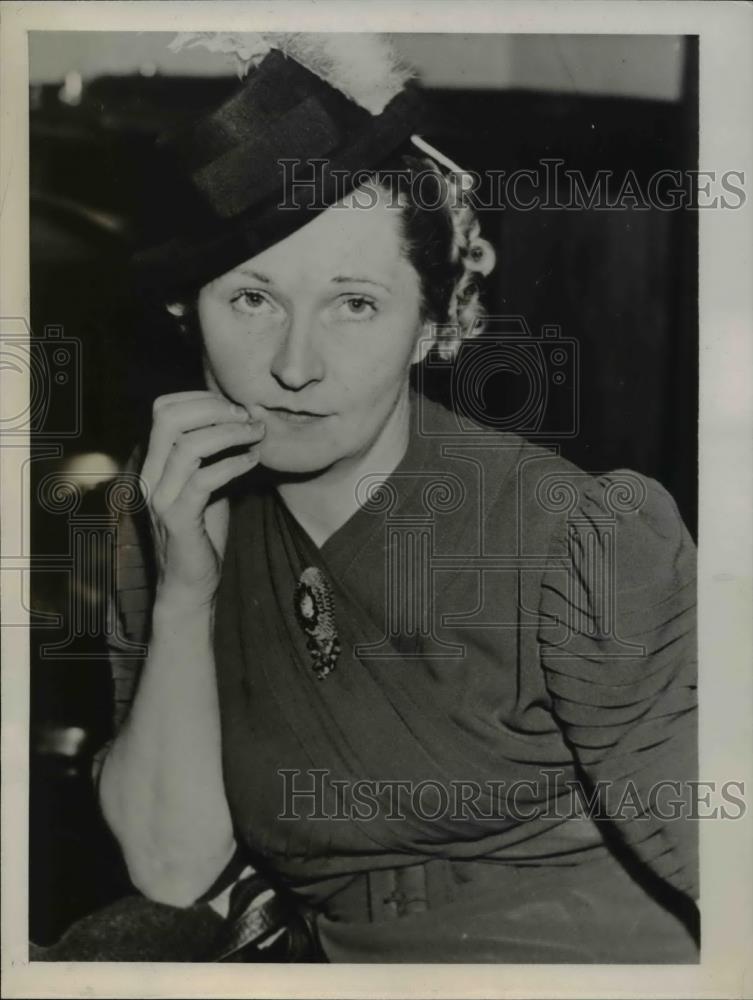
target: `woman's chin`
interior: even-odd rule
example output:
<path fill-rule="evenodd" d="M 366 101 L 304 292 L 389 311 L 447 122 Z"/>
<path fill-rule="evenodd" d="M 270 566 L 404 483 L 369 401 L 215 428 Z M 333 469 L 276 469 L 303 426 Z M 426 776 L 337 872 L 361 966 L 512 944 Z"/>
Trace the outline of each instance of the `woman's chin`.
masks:
<path fill-rule="evenodd" d="M 301 443 L 293 443 L 265 440 L 259 451 L 259 463 L 265 468 L 276 473 L 294 475 L 307 475 L 322 472 L 337 460 L 337 456 L 329 453 L 330 449 L 322 449 L 314 447 L 306 447 Z"/>

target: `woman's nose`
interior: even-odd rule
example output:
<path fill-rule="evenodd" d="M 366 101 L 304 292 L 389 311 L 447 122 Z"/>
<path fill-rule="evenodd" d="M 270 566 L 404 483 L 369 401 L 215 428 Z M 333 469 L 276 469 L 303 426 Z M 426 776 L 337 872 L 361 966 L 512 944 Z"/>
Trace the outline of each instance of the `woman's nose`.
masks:
<path fill-rule="evenodd" d="M 284 387 L 293 390 L 300 390 L 310 383 L 320 381 L 324 373 L 322 358 L 314 342 L 313 331 L 313 324 L 309 319 L 302 317 L 291 321 L 282 336 L 281 342 L 272 363 L 271 371 L 276 380 Z"/>

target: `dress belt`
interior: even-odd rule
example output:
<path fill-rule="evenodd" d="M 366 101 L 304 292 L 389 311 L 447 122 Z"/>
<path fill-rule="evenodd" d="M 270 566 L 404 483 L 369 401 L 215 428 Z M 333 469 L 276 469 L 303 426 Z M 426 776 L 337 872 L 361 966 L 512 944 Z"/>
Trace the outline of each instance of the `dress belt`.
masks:
<path fill-rule="evenodd" d="M 321 908 L 330 920 L 383 922 L 417 914 L 454 901 L 464 885 L 490 869 L 488 865 L 476 862 L 459 862 L 446 859 L 431 859 L 425 862 L 396 868 L 372 870 L 358 874 L 343 888 L 328 898 Z"/>
<path fill-rule="evenodd" d="M 542 888 L 582 882 L 585 873 L 588 878 L 608 877 L 617 863 L 603 844 L 600 848 L 570 853 L 568 860 L 547 864 L 509 864 L 489 859 L 431 858 L 419 863 L 358 873 L 319 901 L 311 900 L 311 904 L 331 920 L 380 923 L 418 914 L 456 901 L 495 886 L 502 898 L 518 894 L 524 885 L 527 894 Z"/>

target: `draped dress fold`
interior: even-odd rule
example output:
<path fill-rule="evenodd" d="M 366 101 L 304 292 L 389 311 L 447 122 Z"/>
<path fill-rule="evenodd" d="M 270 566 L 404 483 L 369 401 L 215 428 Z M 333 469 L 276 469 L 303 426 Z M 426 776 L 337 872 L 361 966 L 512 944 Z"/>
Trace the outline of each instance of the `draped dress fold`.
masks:
<path fill-rule="evenodd" d="M 698 894 L 697 825 L 689 818 L 691 782 L 696 776 L 695 548 L 670 496 L 658 483 L 627 469 L 594 476 L 524 438 L 462 422 L 442 405 L 413 395 L 409 448 L 395 471 L 360 483 L 359 509 L 321 547 L 315 544 L 274 490 L 252 476 L 233 498 L 214 629 L 225 787 L 241 851 L 274 877 L 282 889 L 316 909 L 321 946 L 332 962 L 697 962 L 697 943 L 686 918 Z M 321 677 L 302 618 L 301 577 L 313 571 L 325 589 L 318 610 L 336 631 L 339 649 L 333 671 Z"/>

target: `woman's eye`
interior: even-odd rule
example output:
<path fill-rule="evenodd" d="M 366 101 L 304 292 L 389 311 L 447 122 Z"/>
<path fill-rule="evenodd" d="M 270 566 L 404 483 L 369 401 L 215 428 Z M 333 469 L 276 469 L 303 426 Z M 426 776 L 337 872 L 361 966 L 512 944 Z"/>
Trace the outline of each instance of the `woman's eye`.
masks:
<path fill-rule="evenodd" d="M 258 291 L 250 290 L 244 290 L 234 296 L 231 301 L 233 306 L 240 311 L 249 314 L 257 315 L 273 311 L 274 307 L 266 295 Z"/>
<path fill-rule="evenodd" d="M 371 318 L 377 311 L 376 303 L 370 298 L 363 296 L 349 296 L 343 300 L 342 307 L 348 318 L 365 319 Z"/>

